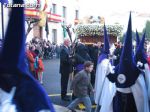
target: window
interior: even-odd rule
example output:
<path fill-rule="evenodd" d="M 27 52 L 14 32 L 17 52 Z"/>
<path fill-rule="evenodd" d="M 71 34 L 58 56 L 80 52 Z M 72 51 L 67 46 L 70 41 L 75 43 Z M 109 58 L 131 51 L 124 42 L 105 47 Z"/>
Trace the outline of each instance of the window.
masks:
<path fill-rule="evenodd" d="M 56 14 L 56 4 L 52 4 L 52 13 L 55 14 Z"/>
<path fill-rule="evenodd" d="M 52 43 L 57 43 L 57 30 L 56 29 L 52 29 Z"/>
<path fill-rule="evenodd" d="M 75 10 L 75 19 L 79 19 L 79 11 L 77 10 Z"/>
<path fill-rule="evenodd" d="M 66 18 L 66 8 L 67 7 L 63 6 L 63 13 L 62 17 L 65 18 Z"/>

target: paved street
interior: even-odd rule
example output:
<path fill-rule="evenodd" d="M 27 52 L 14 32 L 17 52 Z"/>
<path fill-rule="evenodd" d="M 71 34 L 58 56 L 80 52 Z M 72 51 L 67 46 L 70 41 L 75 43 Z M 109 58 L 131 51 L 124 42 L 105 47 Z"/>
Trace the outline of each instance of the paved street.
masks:
<path fill-rule="evenodd" d="M 51 100 L 54 104 L 63 106 L 67 106 L 70 102 L 62 101 L 60 95 L 60 81 L 59 66 L 59 59 L 53 59 L 49 60 L 44 60 L 45 71 L 44 74 L 43 81 L 44 81 L 43 85 L 51 99 Z M 69 89 L 68 92 L 69 94 Z"/>
<path fill-rule="evenodd" d="M 50 60 L 44 60 L 45 71 L 44 74 L 43 81 L 44 81 L 43 85 L 51 99 L 53 103 L 59 105 L 66 106 L 70 103 L 69 102 L 63 101 L 61 100 L 60 93 L 60 81 L 59 66 L 59 59 L 52 59 Z"/>
<path fill-rule="evenodd" d="M 44 60 L 44 68 L 45 66 L 44 76 L 43 78 L 44 82 L 43 86 L 44 86 L 48 94 L 59 94 L 60 92 L 60 81 L 59 66 L 59 60 L 57 59 L 54 59 L 50 60 Z"/>

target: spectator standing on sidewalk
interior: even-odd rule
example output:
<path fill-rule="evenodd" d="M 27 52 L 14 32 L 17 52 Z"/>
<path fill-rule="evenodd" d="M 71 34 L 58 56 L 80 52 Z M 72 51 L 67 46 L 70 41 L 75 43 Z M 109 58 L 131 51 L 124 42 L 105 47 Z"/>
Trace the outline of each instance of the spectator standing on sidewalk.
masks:
<path fill-rule="evenodd" d="M 35 77 L 35 73 L 34 64 L 35 60 L 29 48 L 29 45 L 27 43 L 26 48 L 26 54 L 28 62 L 28 66 L 31 73 L 32 73 L 33 77 Z"/>
<path fill-rule="evenodd" d="M 39 65 L 39 61 L 38 63 L 39 59 L 39 50 L 36 49 L 35 52 L 36 56 L 35 57 L 34 65 L 35 73 L 35 77 L 38 81 L 38 75 Z"/>
<path fill-rule="evenodd" d="M 71 111 L 74 112 L 76 111 L 74 110 L 77 105 L 82 102 L 83 102 L 86 108 L 86 112 L 91 112 L 92 106 L 91 101 L 89 96 L 89 92 L 94 92 L 92 85 L 90 81 L 90 73 L 92 72 L 93 68 L 94 67 L 92 62 L 90 61 L 86 61 L 84 64 L 84 69 L 81 71 L 77 73 L 77 76 L 76 74 L 71 85 L 71 90 L 73 90 L 74 94 L 77 98 L 67 107 L 69 110 L 73 110 Z"/>
<path fill-rule="evenodd" d="M 72 71 L 72 62 L 70 56 L 70 51 L 69 47 L 70 45 L 70 41 L 69 39 L 65 39 L 64 41 L 64 45 L 62 47 L 60 54 L 60 71 L 59 71 L 61 75 L 61 99 L 67 101 L 71 100 L 70 99 L 67 95 L 67 87 L 68 85 L 69 75 Z"/>
<path fill-rule="evenodd" d="M 40 53 L 38 61 L 38 80 L 39 80 L 42 85 L 43 83 L 43 79 L 44 65 L 42 59 L 42 55 Z"/>
<path fill-rule="evenodd" d="M 60 56 L 60 46 L 58 45 L 56 45 L 56 58 L 59 58 Z"/>

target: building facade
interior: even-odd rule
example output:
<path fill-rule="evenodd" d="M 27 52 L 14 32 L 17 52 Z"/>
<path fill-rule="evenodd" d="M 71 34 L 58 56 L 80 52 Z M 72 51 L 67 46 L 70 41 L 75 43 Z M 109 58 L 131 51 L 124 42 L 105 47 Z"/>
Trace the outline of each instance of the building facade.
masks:
<path fill-rule="evenodd" d="M 0 39 L 1 39 L 5 38 L 1 36 L 3 36 L 2 33 L 4 33 L 5 34 L 7 26 L 9 15 L 9 11 L 7 7 L 6 9 L 3 5 L 3 9 L 1 4 L 0 2 Z M 2 26 L 2 18 L 3 20 L 3 29 Z M 2 10 L 3 12 L 3 17 L 2 14 Z"/>
<path fill-rule="evenodd" d="M 41 5 L 39 9 L 27 8 L 25 12 L 27 18 L 40 18 L 41 26 L 40 24 L 32 25 L 34 26 L 33 28 L 27 36 L 27 41 L 30 41 L 33 37 L 40 38 L 47 40 L 48 40 L 52 43 L 55 43 L 60 44 L 63 42 L 64 38 L 67 38 L 68 36 L 67 34 L 63 34 L 65 33 L 62 27 L 62 25 L 69 25 L 71 24 L 72 28 L 71 26 L 70 30 L 74 39 L 74 35 L 72 29 L 73 28 L 75 23 L 79 18 L 79 4 L 78 0 L 58 0 L 39 0 Z M 47 18 L 48 22 L 48 29 L 46 26 L 46 20 L 44 20 L 45 17 L 46 16 Z M 45 11 L 46 15 L 45 16 L 44 15 L 43 16 L 40 14 L 42 10 L 42 14 L 45 7 L 44 13 Z M 47 29 L 49 33 L 47 36 Z M 27 26 L 28 28 L 28 25 Z"/>
<path fill-rule="evenodd" d="M 26 5 L 27 4 L 30 3 L 30 5 L 40 4 L 38 5 L 40 6 L 33 6 L 27 7 L 25 8 L 26 22 L 26 29 L 27 41 L 29 41 L 33 38 L 36 38 L 48 40 L 52 43 L 55 43 L 60 44 L 63 42 L 64 38 L 66 38 L 68 37 L 67 32 L 64 36 L 64 31 L 62 27 L 62 25 L 71 25 L 70 31 L 72 32 L 72 35 L 74 39 L 74 35 L 72 29 L 73 28 L 75 23 L 78 21 L 79 17 L 79 9 L 80 9 L 78 0 L 33 0 L 31 3 L 31 0 L 25 0 Z M 4 16 L 3 14 L 4 24 L 4 33 L 6 30 L 7 24 L 9 17 L 9 12 L 8 8 L 3 8 Z M 0 32 L 2 32 L 2 25 L 0 25 Z M 2 33 L 0 33 L 0 38 L 2 38 Z M 0 24 L 2 21 L 0 16 L 0 18 Z M 48 23 L 46 26 L 46 22 Z M 47 36 L 47 32 L 49 32 L 48 34 Z M 10 4 L 11 2 L 11 0 L 10 0 Z M 1 14 L 1 9 L 0 12 Z"/>

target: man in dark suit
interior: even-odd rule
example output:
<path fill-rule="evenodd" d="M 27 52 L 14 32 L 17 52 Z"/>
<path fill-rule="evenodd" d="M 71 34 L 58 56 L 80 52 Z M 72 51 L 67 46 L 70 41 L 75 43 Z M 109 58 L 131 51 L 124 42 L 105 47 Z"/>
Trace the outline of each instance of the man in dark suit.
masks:
<path fill-rule="evenodd" d="M 72 65 L 70 55 L 69 44 L 70 46 L 70 41 L 69 39 L 65 39 L 64 41 L 64 45 L 62 47 L 60 54 L 60 67 L 61 81 L 61 96 L 62 100 L 69 101 L 69 97 L 67 95 L 67 87 L 68 85 L 69 75 L 72 71 Z"/>
<path fill-rule="evenodd" d="M 78 43 L 77 48 L 76 46 L 75 59 L 75 72 L 74 70 L 75 74 L 84 69 L 84 62 L 87 61 L 91 61 L 91 59 L 89 55 L 87 47 L 82 43 Z"/>
<path fill-rule="evenodd" d="M 97 62 L 98 58 L 102 51 L 102 45 L 101 47 L 102 43 L 100 42 L 96 43 L 98 44 L 93 44 L 93 46 L 90 46 L 89 50 L 90 48 L 90 57 L 91 57 L 94 64 L 94 68 L 92 72 L 90 73 L 92 74 L 91 77 L 91 82 L 94 87 L 95 81 L 95 76 L 96 72 Z"/>
<path fill-rule="evenodd" d="M 114 61 L 114 66 L 117 66 L 119 63 L 122 50 L 122 46 L 121 42 L 118 42 L 116 46 L 116 48 L 114 52 L 114 54 L 116 57 L 116 59 Z"/>

